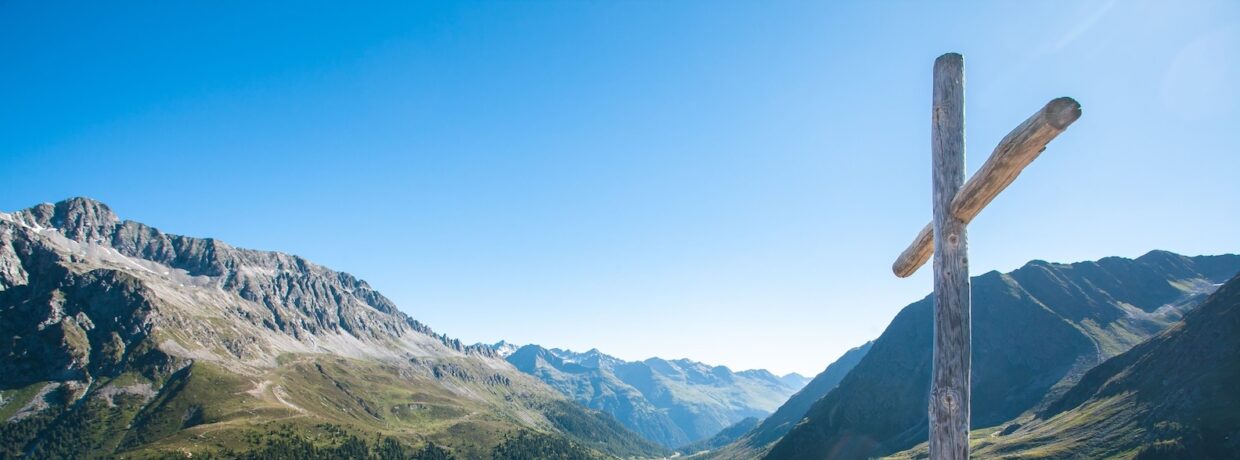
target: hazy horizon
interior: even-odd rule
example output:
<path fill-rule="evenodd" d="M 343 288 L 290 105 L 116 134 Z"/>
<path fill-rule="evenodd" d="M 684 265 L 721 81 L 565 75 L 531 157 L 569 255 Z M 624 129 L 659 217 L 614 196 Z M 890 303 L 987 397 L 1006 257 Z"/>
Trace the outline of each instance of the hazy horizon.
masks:
<path fill-rule="evenodd" d="M 1082 103 L 1084 116 L 970 225 L 970 274 L 1012 270 L 1033 259 L 1063 262 L 1138 256 L 1156 248 L 1188 255 L 1237 253 L 1240 127 L 1239 79 L 1240 3 L 1055 2 L 1024 4 L 857 4 L 690 2 L 299 5 L 297 9 L 241 4 L 115 6 L 86 5 L 66 13 L 38 3 L 0 5 L 0 64 L 0 183 L 0 210 L 10 212 L 79 195 L 101 200 L 120 216 L 174 233 L 219 239 L 235 246 L 292 253 L 366 280 L 413 318 L 466 343 L 499 341 L 602 352 L 627 360 L 685 358 L 714 365 L 813 376 L 845 351 L 878 337 L 899 309 L 931 292 L 928 268 L 905 280 L 890 274 L 891 262 L 930 218 L 929 129 L 931 63 L 943 52 L 965 55 L 968 165 L 974 172 L 1002 136 L 1054 97 L 1071 96 Z"/>

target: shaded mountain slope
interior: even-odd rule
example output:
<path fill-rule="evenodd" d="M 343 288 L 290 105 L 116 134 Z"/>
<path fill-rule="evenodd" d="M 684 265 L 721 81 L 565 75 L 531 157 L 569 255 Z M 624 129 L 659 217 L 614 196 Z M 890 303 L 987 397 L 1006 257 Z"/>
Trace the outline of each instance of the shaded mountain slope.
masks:
<path fill-rule="evenodd" d="M 1022 426 L 1013 426 L 996 435 L 979 438 L 976 449 L 977 455 L 1000 456 L 1036 456 L 1093 458 L 1116 457 L 1159 458 L 1235 458 L 1240 455 L 1240 276 L 1228 282 L 1180 322 L 1159 335 L 1093 368 L 1071 389 Z"/>
<path fill-rule="evenodd" d="M 795 394 L 777 410 L 750 431 L 737 438 L 735 442 L 725 447 L 717 445 L 710 447 L 714 449 L 723 448 L 713 454 L 710 458 L 727 459 L 745 459 L 758 457 L 798 423 L 814 403 L 821 399 L 837 386 L 850 371 L 857 365 L 870 349 L 874 342 L 868 342 L 862 346 L 851 349 L 831 364 L 802 389 Z"/>
<path fill-rule="evenodd" d="M 292 426 L 296 432 L 328 434 L 338 431 L 385 435 L 411 447 L 432 440 L 465 457 L 486 456 L 512 432 L 527 431 L 560 437 L 601 455 L 647 455 L 664 451 L 627 430 L 609 416 L 577 405 L 542 383 L 516 370 L 487 347 L 464 346 L 410 318 L 361 280 L 291 255 L 235 248 L 218 241 L 166 234 L 143 224 L 118 219 L 105 204 L 78 198 L 0 216 L 0 370 L 0 441 L 6 456 L 24 451 L 34 458 L 169 452 L 238 452 L 261 447 L 265 436 Z"/>
<path fill-rule="evenodd" d="M 718 449 L 735 442 L 747 433 L 751 431 L 759 425 L 760 421 L 757 417 L 748 417 L 730 426 L 725 428 L 712 437 L 683 446 L 677 450 L 682 454 L 690 455 L 701 452 L 708 452 Z"/>
<path fill-rule="evenodd" d="M 973 381 L 972 420 L 974 427 L 993 426 L 1058 399 L 1087 370 L 1164 329 L 1240 268 L 1240 258 L 1234 255 L 1187 257 L 1155 250 L 1137 259 L 1108 258 L 1093 262 L 1058 264 L 1035 261 L 1009 274 L 989 273 L 973 278 Z M 839 386 L 812 406 L 804 419 L 777 443 L 765 458 L 780 459 L 863 458 L 905 450 L 927 439 L 926 412 L 931 366 L 932 300 L 928 297 L 903 309 Z"/>
<path fill-rule="evenodd" d="M 764 417 L 805 383 L 800 375 L 778 377 L 764 370 L 733 372 L 725 366 L 711 366 L 687 360 L 667 360 L 653 358 L 638 362 L 627 362 L 594 350 L 583 353 L 526 345 L 509 354 L 506 359 L 518 369 L 536 377 L 569 397 L 590 407 L 613 415 L 627 427 L 648 439 L 669 447 L 677 447 L 714 436 L 721 430 L 748 417 Z"/>

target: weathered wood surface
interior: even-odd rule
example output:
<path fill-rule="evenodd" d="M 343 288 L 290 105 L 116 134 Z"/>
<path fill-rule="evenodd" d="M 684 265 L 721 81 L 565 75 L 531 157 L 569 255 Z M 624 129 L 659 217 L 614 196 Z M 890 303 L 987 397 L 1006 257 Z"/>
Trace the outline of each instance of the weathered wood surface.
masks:
<path fill-rule="evenodd" d="M 978 172 L 965 184 L 951 204 L 952 213 L 967 225 L 1046 148 L 1047 144 L 1081 116 L 1080 104 L 1068 97 L 1061 97 L 1051 101 L 1004 137 Z M 934 246 L 932 224 L 927 224 L 918 234 L 912 243 L 897 259 L 893 266 L 893 272 L 900 277 L 910 276 L 931 257 Z"/>
<path fill-rule="evenodd" d="M 929 406 L 929 457 L 933 460 L 964 460 L 968 458 L 968 441 L 970 418 L 971 326 L 970 284 L 968 270 L 966 221 L 954 213 L 954 202 L 962 188 L 965 177 L 964 100 L 964 63 L 961 54 L 950 53 L 937 58 L 934 68 L 932 130 L 934 269 L 934 328 L 933 373 Z"/>

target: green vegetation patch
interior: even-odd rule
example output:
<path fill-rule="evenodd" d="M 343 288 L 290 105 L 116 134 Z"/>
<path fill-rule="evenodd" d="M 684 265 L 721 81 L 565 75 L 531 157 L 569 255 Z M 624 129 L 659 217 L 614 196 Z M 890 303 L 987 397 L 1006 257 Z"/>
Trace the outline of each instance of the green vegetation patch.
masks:
<path fill-rule="evenodd" d="M 0 390 L 0 399 L 3 403 L 0 406 L 0 422 L 6 422 L 25 406 L 37 395 L 43 387 L 49 384 L 49 382 L 37 382 L 19 388 L 4 390 Z"/>

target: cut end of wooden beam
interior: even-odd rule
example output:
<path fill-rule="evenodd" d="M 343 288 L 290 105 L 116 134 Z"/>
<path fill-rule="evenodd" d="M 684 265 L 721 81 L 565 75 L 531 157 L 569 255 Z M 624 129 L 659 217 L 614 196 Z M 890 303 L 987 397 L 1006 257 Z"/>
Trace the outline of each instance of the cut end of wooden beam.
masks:
<path fill-rule="evenodd" d="M 1053 127 L 1057 129 L 1062 130 L 1077 120 L 1082 115 L 1081 106 L 1077 101 L 1070 97 L 1061 97 L 1051 101 L 1045 108 L 1045 113 L 1048 123 Z"/>
<path fill-rule="evenodd" d="M 917 271 L 924 262 L 918 265 L 906 264 L 908 263 L 895 262 L 892 267 L 893 273 L 899 278 L 907 278 Z"/>
<path fill-rule="evenodd" d="M 958 73 L 962 72 L 963 66 L 963 56 L 958 53 L 947 53 L 938 57 L 935 61 L 935 73 L 946 72 Z"/>
<path fill-rule="evenodd" d="M 946 53 L 940 56 L 936 59 L 936 63 L 945 62 L 963 62 L 963 57 L 960 53 L 950 52 L 950 53 Z"/>
<path fill-rule="evenodd" d="M 900 255 L 892 267 L 893 272 L 897 277 L 904 278 L 910 276 L 929 260 L 933 252 L 933 225 L 931 224 L 923 227 L 916 237 L 913 243 L 904 251 Z"/>
<path fill-rule="evenodd" d="M 897 261 L 893 263 L 892 270 L 895 275 L 900 278 L 905 278 L 911 275 L 916 269 L 910 269 L 906 266 L 908 265 L 901 260 L 897 260 Z"/>

